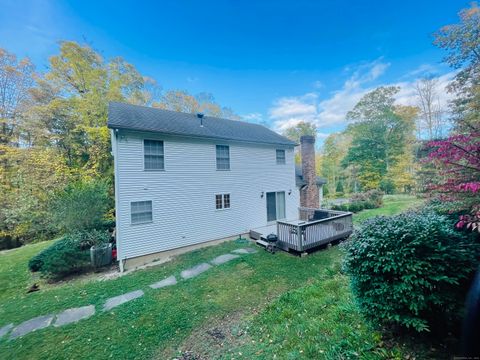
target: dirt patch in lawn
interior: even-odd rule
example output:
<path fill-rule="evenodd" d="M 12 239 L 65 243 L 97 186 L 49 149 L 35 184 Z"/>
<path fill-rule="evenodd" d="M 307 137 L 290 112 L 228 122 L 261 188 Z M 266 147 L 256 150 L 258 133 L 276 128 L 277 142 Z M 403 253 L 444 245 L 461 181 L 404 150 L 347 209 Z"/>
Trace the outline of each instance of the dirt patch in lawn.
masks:
<path fill-rule="evenodd" d="M 248 328 L 245 321 L 247 316 L 257 314 L 259 310 L 255 309 L 253 313 L 235 312 L 222 317 L 209 320 L 207 324 L 193 331 L 187 339 L 180 345 L 176 351 L 167 351 L 157 354 L 154 359 L 201 360 L 206 360 L 214 358 L 218 358 L 223 355 L 231 353 L 233 349 L 252 340 L 248 333 Z"/>

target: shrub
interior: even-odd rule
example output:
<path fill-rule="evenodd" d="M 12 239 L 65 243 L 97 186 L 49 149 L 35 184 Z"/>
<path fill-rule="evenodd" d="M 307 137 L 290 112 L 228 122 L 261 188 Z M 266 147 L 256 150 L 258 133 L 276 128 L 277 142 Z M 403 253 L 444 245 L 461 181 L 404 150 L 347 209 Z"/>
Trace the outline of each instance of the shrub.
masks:
<path fill-rule="evenodd" d="M 429 211 L 404 213 L 393 217 L 378 217 L 365 221 L 345 245 L 346 254 L 344 262 L 345 269 L 350 276 L 353 291 L 363 313 L 376 322 L 412 328 L 420 332 L 430 330 L 435 319 L 454 320 L 462 307 L 469 277 L 475 270 L 480 252 L 478 242 L 471 236 L 455 231 L 452 223 L 444 216 Z"/>
<path fill-rule="evenodd" d="M 350 201 L 351 204 L 356 204 L 353 209 L 360 209 L 356 211 L 359 211 L 365 209 L 380 208 L 383 204 L 383 198 L 384 192 L 377 190 L 371 190 L 361 193 L 356 193 L 351 196 Z M 349 210 L 352 211 L 354 210 Z"/>
<path fill-rule="evenodd" d="M 101 243 L 105 243 L 109 241 L 110 237 L 108 231 L 92 230 L 90 231 L 79 231 L 65 236 L 54 243 L 50 246 L 39 253 L 31 259 L 28 264 L 30 271 L 34 272 L 39 271 L 46 277 L 57 279 L 69 274 L 82 271 L 90 268 L 90 254 L 89 250 L 92 245 L 97 245 Z"/>
<path fill-rule="evenodd" d="M 330 208 L 333 210 L 342 211 L 349 211 L 349 205 L 347 204 L 340 204 L 336 205 L 334 205 Z"/>
<path fill-rule="evenodd" d="M 383 198 L 384 194 L 382 191 L 378 190 L 370 190 L 366 192 L 367 201 L 368 200 L 374 203 L 376 207 L 377 208 L 382 206 L 383 204 Z"/>
<path fill-rule="evenodd" d="M 394 193 L 396 189 L 394 181 L 390 179 L 385 179 L 380 182 L 380 189 L 386 194 L 392 194 Z"/>
<path fill-rule="evenodd" d="M 370 200 L 368 200 L 363 202 L 363 208 L 366 209 L 373 209 L 378 208 L 377 204 L 374 202 Z"/>
<path fill-rule="evenodd" d="M 102 228 L 105 216 L 108 210 L 111 206 L 111 200 L 108 194 L 109 187 L 107 182 L 99 180 L 91 180 L 89 181 L 78 181 L 67 186 L 63 192 L 57 194 L 52 205 L 52 213 L 53 221 L 60 230 L 68 232 L 73 232 L 79 230 L 88 230 L 96 228 Z"/>
<path fill-rule="evenodd" d="M 355 213 L 360 211 L 364 209 L 363 202 L 353 202 L 348 205 L 348 211 L 354 212 Z"/>

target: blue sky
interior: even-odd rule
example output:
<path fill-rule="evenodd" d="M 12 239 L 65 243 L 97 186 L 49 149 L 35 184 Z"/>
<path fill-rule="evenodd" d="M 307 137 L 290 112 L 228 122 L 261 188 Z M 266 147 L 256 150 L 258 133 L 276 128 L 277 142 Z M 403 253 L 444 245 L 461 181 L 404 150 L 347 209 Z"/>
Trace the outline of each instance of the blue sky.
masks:
<path fill-rule="evenodd" d="M 50 56 L 58 52 L 58 40 L 74 40 L 88 43 L 106 57 L 121 56 L 138 68 L 141 73 L 157 80 L 163 89 L 185 89 L 192 93 L 211 92 L 222 105 L 230 106 L 234 111 L 250 121 L 263 123 L 279 131 L 301 120 L 314 122 L 319 127 L 319 138 L 345 127 L 344 115 L 367 91 L 379 85 L 395 84 L 402 87 L 397 102 L 407 104 L 414 102 L 413 86 L 416 79 L 427 73 L 440 76 L 440 86 L 444 86 L 452 76 L 451 69 L 442 64 L 443 51 L 432 45 L 432 33 L 444 25 L 457 22 L 457 11 L 468 6 L 468 1 L 455 0 L 349 1 L 261 1 L 181 1 L 100 1 L 0 0 L 0 46 L 20 56 L 29 56 L 40 70 L 45 70 Z M 448 95 L 442 92 L 441 101 L 448 101 Z"/>

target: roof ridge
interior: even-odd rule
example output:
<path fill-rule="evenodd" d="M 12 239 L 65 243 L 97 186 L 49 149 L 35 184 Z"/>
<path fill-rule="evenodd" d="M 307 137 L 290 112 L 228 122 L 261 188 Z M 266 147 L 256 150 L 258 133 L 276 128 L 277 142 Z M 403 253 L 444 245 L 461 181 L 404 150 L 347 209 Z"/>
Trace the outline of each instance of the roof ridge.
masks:
<path fill-rule="evenodd" d="M 144 108 L 152 110 L 169 112 L 171 113 L 178 114 L 182 114 L 196 116 L 196 114 L 194 113 L 190 113 L 181 111 L 177 111 L 168 109 L 164 109 L 156 107 L 145 105 L 139 105 L 126 102 L 114 101 L 109 101 L 109 106 L 112 102 L 117 104 Z M 237 120 L 219 117 L 207 115 L 204 115 L 204 119 L 206 118 L 220 120 L 238 122 L 249 125 L 256 126 L 257 126 L 271 130 L 271 129 L 263 125 L 249 122 L 244 120 Z M 283 135 L 277 134 L 281 136 Z"/>

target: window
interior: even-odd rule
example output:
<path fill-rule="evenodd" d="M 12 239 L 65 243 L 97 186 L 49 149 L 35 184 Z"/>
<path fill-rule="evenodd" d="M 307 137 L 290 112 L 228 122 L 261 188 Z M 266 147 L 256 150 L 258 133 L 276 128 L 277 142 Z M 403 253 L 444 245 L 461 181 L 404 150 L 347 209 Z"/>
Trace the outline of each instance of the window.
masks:
<path fill-rule="evenodd" d="M 142 223 L 151 222 L 152 220 L 152 201 L 140 201 L 136 202 L 131 202 L 131 224 L 138 224 Z"/>
<path fill-rule="evenodd" d="M 229 209 L 230 207 L 230 194 L 216 194 L 215 197 L 215 201 L 216 209 L 218 210 L 225 209 Z"/>
<path fill-rule="evenodd" d="M 223 197 L 223 204 L 225 209 L 231 208 L 230 207 L 230 194 L 224 194 Z"/>
<path fill-rule="evenodd" d="M 281 219 L 285 219 L 286 216 L 285 211 L 285 192 L 266 192 L 267 212 L 267 221 L 273 221 Z"/>
<path fill-rule="evenodd" d="M 217 170 L 230 170 L 230 161 L 229 150 L 229 146 L 223 145 L 216 145 L 216 166 Z"/>
<path fill-rule="evenodd" d="M 277 165 L 281 165 L 286 164 L 285 154 L 285 150 L 278 150 L 277 148 L 276 153 L 276 161 Z"/>
<path fill-rule="evenodd" d="M 149 140 L 144 140 L 144 170 L 164 170 L 164 145 L 163 141 Z"/>
<path fill-rule="evenodd" d="M 223 207 L 222 199 L 222 195 L 221 194 L 217 194 L 216 196 L 215 194 L 216 202 L 216 209 L 222 209 Z"/>

